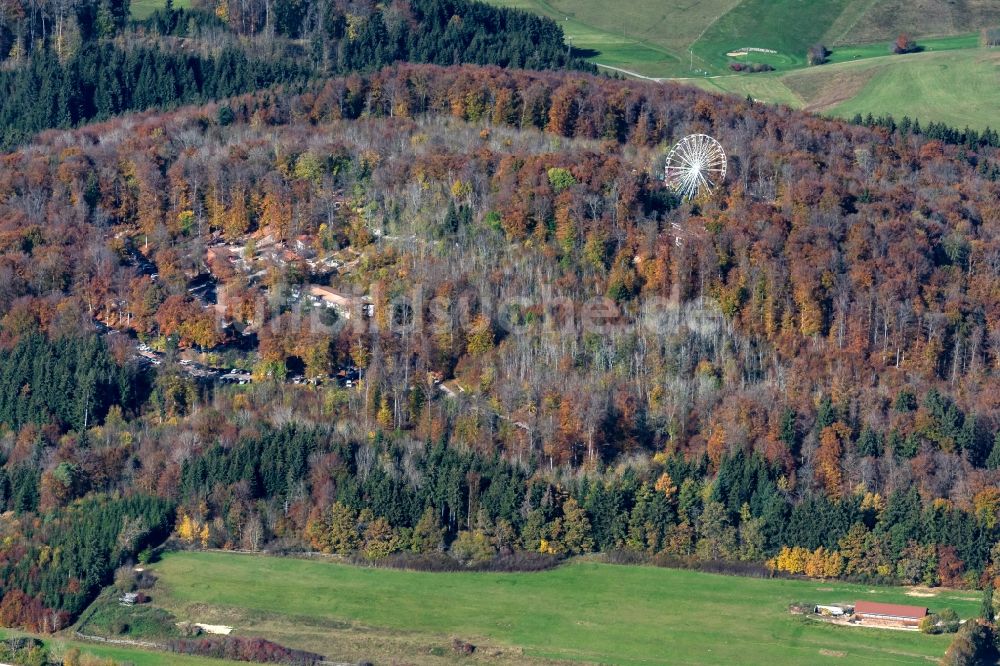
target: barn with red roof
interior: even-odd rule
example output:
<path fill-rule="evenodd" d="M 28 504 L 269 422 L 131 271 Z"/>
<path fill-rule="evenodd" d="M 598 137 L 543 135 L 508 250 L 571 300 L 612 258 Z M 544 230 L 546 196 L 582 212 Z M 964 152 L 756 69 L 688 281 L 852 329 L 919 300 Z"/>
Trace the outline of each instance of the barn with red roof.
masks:
<path fill-rule="evenodd" d="M 906 626 L 917 626 L 922 618 L 928 614 L 928 609 L 924 607 L 865 601 L 857 601 L 854 606 L 854 613 L 857 618 L 863 621 L 871 621 L 876 623 L 899 624 Z"/>

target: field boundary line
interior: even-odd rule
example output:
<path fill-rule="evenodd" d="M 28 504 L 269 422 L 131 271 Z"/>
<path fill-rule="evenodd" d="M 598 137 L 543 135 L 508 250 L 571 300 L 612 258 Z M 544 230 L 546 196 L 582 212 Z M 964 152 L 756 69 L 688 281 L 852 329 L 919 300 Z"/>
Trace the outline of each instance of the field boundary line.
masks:
<path fill-rule="evenodd" d="M 662 78 L 650 77 L 625 69 L 596 62 L 594 63 L 597 67 L 611 70 L 641 79 L 653 82 L 660 83 L 670 79 Z"/>
<path fill-rule="evenodd" d="M 708 62 L 704 60 L 701 56 L 693 53 L 695 47 L 699 41 L 703 38 L 704 34 L 722 18 L 735 10 L 741 5 L 742 5 L 744 0 L 740 0 L 729 9 L 721 13 L 708 23 L 698 36 L 688 45 L 688 52 L 695 57 L 697 57 L 706 67 L 709 66 Z"/>
<path fill-rule="evenodd" d="M 842 41 L 868 13 L 878 4 L 879 0 L 866 0 L 864 8 L 850 24 L 844 29 L 840 35 L 832 39 L 828 39 L 832 36 L 828 33 L 823 36 L 831 45 L 843 45 Z M 850 7 L 846 7 L 844 12 L 849 11 Z M 831 27 L 836 23 L 836 18 Z"/>
<path fill-rule="evenodd" d="M 165 645 L 149 641 L 145 641 L 132 639 L 115 639 L 86 634 L 75 630 L 74 635 L 81 639 L 94 642 L 116 645 L 122 645 L 149 648 L 169 653 Z"/>
<path fill-rule="evenodd" d="M 84 634 L 78 631 L 74 631 L 74 635 L 82 640 L 105 644 L 130 646 L 150 649 L 167 654 L 178 654 L 168 649 L 166 645 L 153 642 L 130 639 L 114 639 L 91 635 Z M 314 662 L 323 666 L 355 666 L 355 662 L 336 662 L 323 659 Z"/>
<path fill-rule="evenodd" d="M 620 35 L 616 32 L 590 23 L 576 16 L 575 12 L 571 14 L 554 6 L 547 0 L 531 0 L 531 4 L 535 7 L 537 14 L 551 18 L 562 27 L 562 19 L 568 18 L 580 26 L 591 30 L 596 34 L 606 36 L 613 39 L 623 39 L 623 43 L 641 47 L 649 51 L 660 55 L 667 61 L 673 61 L 679 64 L 683 63 L 683 58 L 672 50 L 663 46 L 638 37 L 630 37 L 624 33 Z M 599 66 L 603 66 L 596 62 L 594 63 Z M 565 37 L 565 28 L 563 28 Z"/>

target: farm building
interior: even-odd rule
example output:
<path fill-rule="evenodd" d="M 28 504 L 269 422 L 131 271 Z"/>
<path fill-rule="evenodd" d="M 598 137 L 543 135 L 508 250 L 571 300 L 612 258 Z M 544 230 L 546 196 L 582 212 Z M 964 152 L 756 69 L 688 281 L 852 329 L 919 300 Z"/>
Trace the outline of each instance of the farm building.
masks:
<path fill-rule="evenodd" d="M 873 621 L 873 622 L 906 626 L 916 626 L 922 618 L 928 614 L 928 609 L 923 607 L 863 601 L 857 601 L 854 608 L 854 613 L 857 618 L 863 621 Z"/>
<path fill-rule="evenodd" d="M 841 617 L 845 615 L 845 611 L 844 607 L 835 605 L 816 605 L 813 610 L 813 612 L 821 615 L 836 617 Z"/>

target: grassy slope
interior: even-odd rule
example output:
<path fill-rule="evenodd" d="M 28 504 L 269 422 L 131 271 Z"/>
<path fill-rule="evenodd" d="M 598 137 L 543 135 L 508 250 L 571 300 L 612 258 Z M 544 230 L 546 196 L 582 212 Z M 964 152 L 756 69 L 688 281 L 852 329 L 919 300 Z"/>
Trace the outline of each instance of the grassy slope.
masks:
<path fill-rule="evenodd" d="M 735 8 L 713 24 L 693 46 L 693 50 L 707 62 L 721 70 L 726 68 L 728 59 L 725 54 L 737 48 L 753 47 L 777 50 L 782 61 L 770 64 L 791 66 L 803 64 L 808 46 L 820 40 L 849 4 L 849 0 L 825 0 L 821 3 L 808 0 L 744 0 Z"/>
<path fill-rule="evenodd" d="M 926 120 L 936 120 L 960 127 L 967 125 L 982 128 L 990 124 L 995 129 L 1000 123 L 1000 51 L 975 51 L 958 53 L 917 55 L 896 66 L 879 69 L 858 95 L 829 109 L 834 114 L 848 118 L 856 113 L 893 113 L 897 118 L 904 114 Z"/>
<path fill-rule="evenodd" d="M 978 36 L 971 32 L 943 37 L 917 39 L 926 52 L 907 57 L 887 57 L 888 41 L 844 46 L 856 38 L 893 34 L 893 16 L 899 13 L 906 25 L 927 31 L 947 32 L 974 28 L 976 17 L 990 17 L 1000 10 L 978 0 L 970 0 L 965 14 L 954 8 L 885 11 L 898 0 L 829 0 L 820 4 L 809 0 L 676 0 L 617 0 L 611 12 L 604 0 L 488 0 L 494 3 L 533 11 L 558 20 L 576 48 L 591 53 L 593 61 L 653 77 L 692 77 L 689 45 L 694 51 L 694 69 L 726 74 L 729 60 L 725 52 L 744 47 L 773 48 L 779 54 L 751 54 L 739 60 L 768 63 L 780 70 L 774 74 L 726 75 L 719 78 L 685 78 L 686 82 L 708 89 L 849 117 L 857 113 L 905 115 L 962 126 L 983 127 L 1000 125 L 1000 87 L 993 52 L 978 48 Z M 829 66 L 804 69 L 806 48 L 818 40 L 835 45 Z"/>
<path fill-rule="evenodd" d="M 485 0 L 498 5 L 519 8 L 553 18 L 561 24 L 574 47 L 593 54 L 594 61 L 657 77 L 681 77 L 693 74 L 689 47 L 693 52 L 693 68 L 715 74 L 726 73 L 730 59 L 724 54 L 742 47 L 771 48 L 780 53 L 772 55 L 752 54 L 749 60 L 768 63 L 782 70 L 803 67 L 808 46 L 821 41 L 829 45 L 862 44 L 839 49 L 836 57 L 848 60 L 885 54 L 896 28 L 893 17 L 908 13 L 883 11 L 897 0 L 828 0 L 820 4 L 811 0 L 618 0 L 611 11 L 604 0 Z M 919 36 L 963 34 L 960 42 L 947 45 L 948 39 L 936 39 L 942 49 L 975 46 L 976 16 L 993 16 L 972 1 L 966 13 L 953 8 L 937 21 L 906 19 L 907 30 Z M 939 16 L 932 9 L 926 9 L 917 16 Z"/>
<path fill-rule="evenodd" d="M 135 666 L 222 666 L 245 663 L 157 652 L 136 648 L 107 646 L 78 640 L 71 640 L 60 637 L 34 635 L 41 639 L 50 650 L 53 656 L 62 657 L 67 649 L 76 648 L 84 654 L 111 659 L 120 663 L 129 663 Z M 8 629 L 0 629 L 0 639 L 22 635 L 32 635 Z"/>
<path fill-rule="evenodd" d="M 953 1 L 931 0 L 854 0 L 868 5 L 840 42 L 860 43 L 890 40 L 902 31 L 919 37 L 926 36 L 958 34 L 977 31 L 984 27 L 1000 25 L 1000 4 L 994 0 L 965 0 Z"/>
<path fill-rule="evenodd" d="M 592 55 L 591 59 L 602 64 L 626 69 L 649 76 L 662 76 L 664 72 L 678 70 L 682 61 L 666 47 L 655 44 L 635 34 L 624 33 L 620 30 L 608 30 L 579 17 L 585 15 L 592 20 L 588 12 L 579 11 L 566 13 L 545 0 L 491 0 L 491 4 L 524 10 L 554 19 L 558 22 L 574 48 L 586 55 Z"/>
<path fill-rule="evenodd" d="M 1000 49 L 965 49 L 952 51 L 940 50 L 902 56 L 885 56 L 783 73 L 720 77 L 712 79 L 692 80 L 694 84 L 709 90 L 751 96 L 764 101 L 782 103 L 812 111 L 849 118 L 856 113 L 877 115 L 889 113 L 900 119 L 905 114 L 926 121 L 942 121 L 959 127 L 968 126 L 981 129 L 987 126 L 998 127 L 1000 120 Z"/>
<path fill-rule="evenodd" d="M 131 0 L 130 8 L 132 17 L 140 20 L 148 17 L 152 12 L 165 6 L 165 0 Z M 190 7 L 191 0 L 174 0 L 174 8 L 185 8 Z"/>
<path fill-rule="evenodd" d="M 677 54 L 685 54 L 688 47 L 697 40 L 708 27 L 735 7 L 743 0 L 621 0 L 612 4 L 598 0 L 520 0 L 524 2 L 547 2 L 555 11 L 612 33 L 650 42 Z"/>
<path fill-rule="evenodd" d="M 829 63 L 851 62 L 855 60 L 867 58 L 875 58 L 889 55 L 889 49 L 887 44 L 883 42 L 870 44 L 837 46 L 832 48 L 832 54 L 829 59 Z M 926 53 L 934 53 L 947 51 L 978 48 L 981 40 L 975 32 L 947 37 L 920 39 L 919 43 Z"/>
<path fill-rule="evenodd" d="M 243 609 L 328 622 L 351 622 L 398 631 L 440 636 L 458 636 L 474 642 L 485 637 L 494 642 L 521 647 L 531 657 L 626 664 L 673 663 L 809 664 L 838 661 L 834 654 L 867 664 L 921 664 L 942 655 L 949 639 L 912 633 L 829 626 L 788 614 L 787 604 L 797 600 L 836 602 L 864 598 L 890 602 L 926 603 L 905 595 L 904 590 L 807 581 L 745 579 L 646 567 L 625 567 L 579 562 L 538 574 L 424 573 L 369 569 L 321 562 L 215 553 L 175 553 L 154 566 L 160 578 L 158 600 L 182 617 L 187 612 L 204 614 L 210 610 Z M 980 603 L 975 593 L 943 592 L 928 603 L 932 608 L 953 607 L 963 616 L 974 615 Z"/>

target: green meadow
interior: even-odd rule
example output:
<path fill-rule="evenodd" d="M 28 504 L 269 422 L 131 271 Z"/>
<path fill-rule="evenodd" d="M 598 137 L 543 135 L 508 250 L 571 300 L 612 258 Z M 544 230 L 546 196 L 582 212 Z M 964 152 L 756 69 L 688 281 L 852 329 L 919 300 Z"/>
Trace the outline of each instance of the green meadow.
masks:
<path fill-rule="evenodd" d="M 36 636 L 34 637 L 41 639 L 53 657 L 62 658 L 69 649 L 77 648 L 81 654 L 108 659 L 137 666 L 229 666 L 241 662 L 236 662 L 152 651 L 138 648 L 118 646 L 108 646 L 85 641 L 68 639 L 61 636 Z M 0 629 L 0 639 L 31 634 L 7 629 Z"/>
<path fill-rule="evenodd" d="M 600 0 L 487 0 L 493 4 L 527 10 L 556 20 L 579 53 L 595 62 L 625 69 L 650 77 L 670 78 L 727 74 L 730 61 L 763 62 L 783 71 L 805 67 L 807 48 L 816 43 L 823 43 L 835 50 L 831 62 L 846 62 L 888 54 L 891 38 L 870 41 L 871 21 L 885 22 L 885 12 L 876 11 L 888 0 L 831 0 L 821 3 L 797 0 L 620 0 L 611 7 Z M 977 33 L 929 36 L 917 31 L 917 41 L 927 52 L 978 47 Z M 775 50 L 774 54 L 752 53 L 737 58 L 726 55 L 747 47 Z M 894 34 L 892 25 L 879 23 L 877 33 Z M 928 23 L 925 28 L 941 29 Z M 965 30 L 975 29 L 962 23 Z"/>
<path fill-rule="evenodd" d="M 768 59 L 761 59 L 779 69 L 803 65 L 808 47 L 821 40 L 829 27 L 841 14 L 851 0 L 826 0 L 822 2 L 804 2 L 800 0 L 744 0 L 739 5 L 711 25 L 691 48 L 717 71 L 724 71 L 728 66 L 727 52 L 746 47 L 764 48 L 778 51 Z"/>
<path fill-rule="evenodd" d="M 932 121 L 943 122 L 955 126 L 982 129 L 988 126 L 996 128 L 1000 122 L 1000 49 L 969 49 L 937 50 L 907 55 L 872 57 L 787 72 L 726 76 L 704 79 L 693 79 L 688 82 L 708 90 L 751 97 L 766 102 L 780 103 L 831 116 L 850 118 L 857 114 L 891 114 L 898 119 L 905 115 L 925 122 Z"/>
<path fill-rule="evenodd" d="M 640 19 L 641 13 L 632 14 L 632 23 L 636 30 L 629 29 L 629 18 L 621 19 L 620 27 L 613 29 L 601 25 L 600 15 L 609 16 L 607 5 L 595 2 L 573 3 L 550 2 L 546 0 L 491 0 L 490 4 L 523 10 L 551 18 L 560 24 L 568 41 L 577 53 L 603 65 L 617 67 L 648 76 L 663 76 L 665 72 L 686 70 L 687 62 L 667 46 L 649 40 L 657 38 Z M 621 7 L 616 5 L 614 14 L 618 14 Z"/>
<path fill-rule="evenodd" d="M 165 0 L 131 0 L 130 7 L 131 14 L 134 19 L 145 19 L 157 9 L 162 9 L 165 5 Z M 190 7 L 191 0 L 174 0 L 174 8 L 185 8 Z"/>
<path fill-rule="evenodd" d="M 830 0 L 820 3 L 797 0 L 663 0 L 619 0 L 612 8 L 600 0 L 488 0 L 494 4 L 531 11 L 558 20 L 577 53 L 598 64 L 651 78 L 669 78 L 718 92 L 725 92 L 841 117 L 885 113 L 978 128 L 1000 125 L 1000 76 L 996 59 L 1000 49 L 982 49 L 977 33 L 915 38 L 924 51 L 904 56 L 889 55 L 890 39 L 853 45 L 850 39 L 871 33 L 873 20 L 884 21 L 893 14 L 878 11 L 884 0 Z M 807 68 L 806 52 L 816 42 L 824 42 L 832 51 L 829 64 Z M 733 74 L 728 67 L 730 62 L 767 63 L 775 68 L 775 73 Z M 773 49 L 776 53 L 751 52 L 736 57 L 726 55 L 745 48 Z M 879 23 L 877 33 L 887 33 L 894 26 Z"/>
<path fill-rule="evenodd" d="M 965 618 L 976 614 L 981 601 L 976 592 L 940 591 L 932 597 L 914 598 L 901 588 L 880 588 L 833 582 L 729 577 L 688 571 L 576 561 L 550 571 L 526 574 L 480 573 L 428 573 L 358 567 L 330 562 L 222 553 L 170 553 L 153 567 L 159 578 L 153 598 L 180 618 L 206 622 L 229 620 L 239 633 L 255 633 L 268 626 L 273 634 L 263 636 L 297 647 L 308 647 L 340 659 L 370 657 L 366 654 L 337 654 L 344 630 L 373 635 L 406 634 L 415 645 L 446 646 L 453 638 L 496 647 L 498 654 L 520 654 L 526 659 L 623 664 L 814 664 L 851 662 L 869 664 L 925 664 L 942 656 L 950 638 L 909 632 L 833 626 L 788 613 L 789 602 L 851 602 L 862 599 L 953 608 Z"/>

